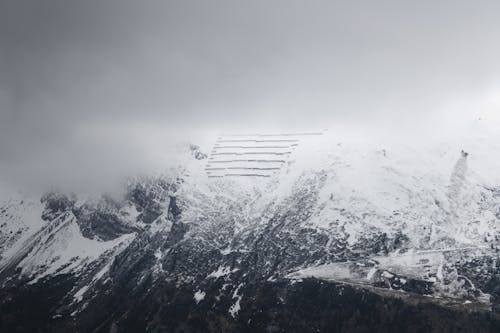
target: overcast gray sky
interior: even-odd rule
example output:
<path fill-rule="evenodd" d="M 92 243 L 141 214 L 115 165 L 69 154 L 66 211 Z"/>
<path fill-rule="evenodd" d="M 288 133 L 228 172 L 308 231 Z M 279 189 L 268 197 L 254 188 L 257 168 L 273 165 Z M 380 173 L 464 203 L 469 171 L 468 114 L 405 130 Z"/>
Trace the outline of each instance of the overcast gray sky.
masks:
<path fill-rule="evenodd" d="M 60 0 L 0 0 L 0 160 L 4 166 L 37 154 L 47 156 L 55 150 L 75 150 L 71 143 L 76 140 L 89 151 L 100 145 L 90 138 L 96 129 L 116 127 L 123 140 L 137 141 L 152 127 L 166 130 L 183 128 L 215 130 L 230 127 L 260 127 L 264 124 L 280 128 L 299 125 L 319 128 L 337 122 L 373 122 L 388 126 L 445 121 L 438 116 L 446 111 L 466 119 L 477 117 L 485 99 L 499 100 L 500 68 L 500 1 L 423 0 L 359 1 L 227 0 L 198 1 Z"/>

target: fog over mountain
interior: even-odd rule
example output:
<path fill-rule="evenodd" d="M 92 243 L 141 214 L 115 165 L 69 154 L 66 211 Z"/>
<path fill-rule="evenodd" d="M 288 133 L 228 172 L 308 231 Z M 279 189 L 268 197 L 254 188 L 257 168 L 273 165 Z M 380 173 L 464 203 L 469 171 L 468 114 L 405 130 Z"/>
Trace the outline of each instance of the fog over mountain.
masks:
<path fill-rule="evenodd" d="M 0 4 L 0 149 L 3 167 L 9 169 L 9 163 L 21 164 L 34 155 L 67 150 L 99 150 L 95 132 L 110 128 L 110 136 L 119 135 L 122 143 L 128 140 L 131 145 L 149 135 L 150 131 L 167 132 L 173 129 L 223 131 L 229 128 L 322 128 L 345 123 L 363 128 L 370 127 L 374 133 L 400 129 L 449 130 L 498 110 L 500 97 L 499 33 L 500 25 L 496 15 L 500 5 L 495 1 L 482 1 L 478 4 L 467 1 L 421 1 L 410 3 L 395 1 L 311 1 L 209 1 L 60 1 L 3 0 Z"/>
<path fill-rule="evenodd" d="M 500 234 L 500 29 L 500 1 L 406 1 L 386 0 L 376 1 L 84 0 L 0 0 L 0 331 L 164 332 L 301 331 L 498 331 L 500 324 L 500 270 L 497 266 Z"/>

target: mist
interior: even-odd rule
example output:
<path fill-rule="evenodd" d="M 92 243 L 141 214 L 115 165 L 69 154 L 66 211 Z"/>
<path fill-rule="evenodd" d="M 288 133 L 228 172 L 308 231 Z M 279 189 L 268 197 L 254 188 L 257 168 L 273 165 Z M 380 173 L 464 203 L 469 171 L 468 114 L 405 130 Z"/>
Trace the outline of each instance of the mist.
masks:
<path fill-rule="evenodd" d="M 474 3 L 467 1 L 250 1 L 65 1 L 5 0 L 0 2 L 0 184 L 14 184 L 24 179 L 57 179 L 64 174 L 68 178 L 89 178 L 105 170 L 105 175 L 126 173 L 146 167 L 159 169 L 168 158 L 172 142 L 196 140 L 202 134 L 232 131 L 350 128 L 367 136 L 391 135 L 395 140 L 417 140 L 427 133 L 457 135 L 474 121 L 497 122 L 500 103 L 500 22 L 498 18 L 500 3 L 493 1 Z"/>

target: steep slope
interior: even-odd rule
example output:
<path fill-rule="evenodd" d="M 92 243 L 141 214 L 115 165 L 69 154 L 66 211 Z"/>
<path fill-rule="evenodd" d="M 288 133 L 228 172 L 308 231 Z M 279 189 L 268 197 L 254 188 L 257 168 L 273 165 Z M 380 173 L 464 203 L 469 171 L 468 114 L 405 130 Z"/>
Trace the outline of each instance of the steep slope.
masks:
<path fill-rule="evenodd" d="M 82 197 L 57 193 L 46 194 L 41 201 L 11 200 L 1 207 L 2 237 L 0 271 L 3 297 L 1 305 L 2 325 L 11 329 L 30 330 L 19 318 L 42 307 L 49 310 L 35 322 L 46 330 L 135 331 L 140 330 L 164 331 L 185 330 L 203 331 L 203 325 L 214 325 L 209 330 L 271 330 L 285 327 L 285 318 L 303 297 L 305 305 L 314 300 L 335 309 L 317 293 L 324 288 L 348 309 L 364 309 L 356 319 L 371 315 L 405 317 L 400 310 L 417 311 L 411 322 L 418 327 L 418 317 L 437 322 L 421 304 L 430 308 L 445 306 L 441 311 L 451 317 L 472 316 L 470 324 L 485 319 L 488 331 L 498 327 L 495 311 L 500 301 L 499 274 L 497 263 L 500 209 L 500 175 L 492 171 L 500 162 L 494 134 L 483 132 L 462 141 L 412 145 L 390 142 L 374 144 L 365 140 L 344 142 L 341 135 L 326 134 L 301 143 L 278 173 L 266 179 L 246 177 L 209 178 L 206 173 L 207 156 L 191 146 L 181 164 L 161 176 L 132 179 L 126 183 L 121 197 Z M 330 321 L 303 312 L 304 321 L 296 327 L 328 328 Z M 26 306 L 29 298 L 39 298 L 57 286 L 64 291 L 38 305 Z M 339 311 L 339 330 L 347 329 L 355 314 Z M 388 312 L 377 309 L 378 305 L 386 306 Z M 258 326 L 259 318 L 269 326 Z M 322 280 L 334 284 L 327 288 Z M 380 324 L 380 331 L 389 328 Z"/>

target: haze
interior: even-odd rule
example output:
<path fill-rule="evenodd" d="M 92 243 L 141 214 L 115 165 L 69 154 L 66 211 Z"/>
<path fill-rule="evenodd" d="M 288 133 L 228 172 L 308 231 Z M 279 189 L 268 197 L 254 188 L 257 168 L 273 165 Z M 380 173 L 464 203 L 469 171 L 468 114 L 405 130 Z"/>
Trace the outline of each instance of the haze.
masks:
<path fill-rule="evenodd" d="M 127 151 L 121 158 L 149 163 L 163 145 L 157 133 L 173 135 L 187 140 L 188 133 L 263 128 L 324 128 L 337 124 L 368 129 L 373 133 L 390 131 L 399 136 L 432 131 L 458 131 L 473 120 L 496 120 L 500 103 L 500 2 L 495 1 L 137 1 L 0 0 L 0 183 L 26 177 L 42 169 L 52 170 L 57 166 L 72 170 L 80 163 L 70 163 L 74 156 L 103 165 L 124 164 L 114 156 L 117 150 Z"/>

